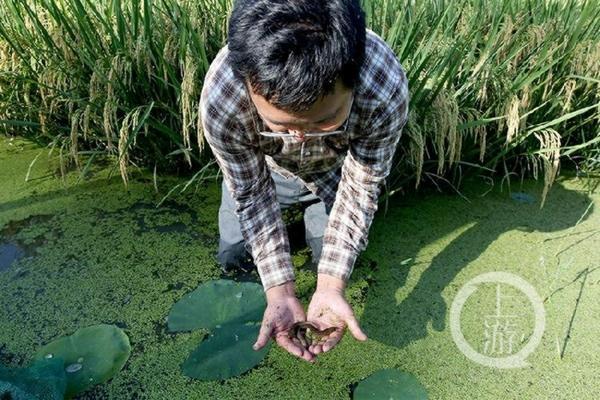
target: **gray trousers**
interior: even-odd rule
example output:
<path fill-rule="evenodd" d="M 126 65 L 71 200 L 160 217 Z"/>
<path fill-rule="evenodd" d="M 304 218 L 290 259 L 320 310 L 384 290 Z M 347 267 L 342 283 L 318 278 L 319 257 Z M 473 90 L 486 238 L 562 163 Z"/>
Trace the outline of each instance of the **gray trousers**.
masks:
<path fill-rule="evenodd" d="M 312 251 L 312 266 L 317 265 L 321 255 L 323 235 L 328 223 L 329 211 L 324 202 L 315 195 L 297 178 L 287 178 L 272 170 L 271 175 L 275 183 L 277 199 L 282 210 L 300 202 L 304 211 L 305 238 Z M 217 260 L 223 269 L 237 268 L 243 265 L 248 259 L 252 259 L 242 235 L 239 219 L 235 213 L 235 203 L 223 180 L 222 185 L 222 198 L 219 213 L 219 247 L 217 255 Z"/>

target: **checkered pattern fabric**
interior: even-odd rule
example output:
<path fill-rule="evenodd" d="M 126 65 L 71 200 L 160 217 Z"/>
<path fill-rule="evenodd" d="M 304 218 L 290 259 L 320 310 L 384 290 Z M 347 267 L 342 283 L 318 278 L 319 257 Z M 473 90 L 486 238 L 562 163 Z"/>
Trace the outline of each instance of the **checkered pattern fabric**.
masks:
<path fill-rule="evenodd" d="M 323 248 L 317 271 L 348 281 L 358 254 L 366 248 L 368 243 L 368 232 L 377 208 L 377 201 L 383 184 L 391 169 L 394 154 L 408 116 L 409 91 L 405 71 L 388 45 L 374 32 L 367 28 L 366 55 L 358 84 L 354 90 L 354 100 L 348 123 L 346 134 L 312 138 L 305 142 L 304 155 L 300 163 L 300 144 L 292 135 L 288 138 L 262 136 L 259 132 L 269 130 L 256 111 L 243 82 L 236 79 L 228 62 L 228 47 L 223 47 L 213 61 L 206 75 L 201 95 L 200 110 L 204 136 L 212 151 L 223 174 L 224 181 L 236 203 L 236 208 L 246 245 L 256 264 L 265 291 L 272 287 L 295 279 L 291 260 L 289 242 L 269 169 L 272 169 L 286 177 L 299 177 L 306 186 L 325 203 L 330 211 L 329 221 L 323 239 Z"/>

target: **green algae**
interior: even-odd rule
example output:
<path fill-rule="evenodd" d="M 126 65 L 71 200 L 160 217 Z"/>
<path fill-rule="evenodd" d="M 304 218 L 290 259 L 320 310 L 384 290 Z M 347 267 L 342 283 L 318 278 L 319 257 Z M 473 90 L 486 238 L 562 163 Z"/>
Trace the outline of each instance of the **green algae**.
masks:
<path fill-rule="evenodd" d="M 595 327 L 600 323 L 600 281 L 598 245 L 600 195 L 587 193 L 582 182 L 573 177 L 560 177 L 550 191 L 545 206 L 512 201 L 509 191 L 529 193 L 539 199 L 543 184 L 531 180 L 501 191 L 499 183 L 492 189 L 481 181 L 466 181 L 460 189 L 469 202 L 454 194 L 425 192 L 390 200 L 386 214 L 380 209 L 369 234 L 369 246 L 357 262 L 346 294 L 370 340 L 358 343 L 348 333 L 333 351 L 320 355 L 315 366 L 300 360 L 274 345 L 260 365 L 239 377 L 213 382 L 195 381 L 181 374 L 180 365 L 208 333 L 204 330 L 175 334 L 167 332 L 165 317 L 174 303 L 201 283 L 224 276 L 215 262 L 220 183 L 202 182 L 197 192 L 179 193 L 156 210 L 154 206 L 177 180 L 160 178 L 156 194 L 150 176 L 135 175 L 126 190 L 119 177 L 101 168 L 90 170 L 89 177 L 74 186 L 78 173 L 69 173 L 64 182 L 56 178 L 46 150 L 24 141 L 1 138 L 0 143 L 0 229 L 38 214 L 54 216 L 16 233 L 22 241 L 44 237 L 33 258 L 21 257 L 0 274 L 2 317 L 0 324 L 0 360 L 14 367 L 23 365 L 42 344 L 84 326 L 105 322 L 122 327 L 131 340 L 132 353 L 128 363 L 112 380 L 95 388 L 89 398 L 192 399 L 276 398 L 289 399 L 329 398 L 349 399 L 349 386 L 383 368 L 397 368 L 417 376 L 432 398 L 593 398 L 600 386 L 595 375 L 600 367 L 600 356 L 593 351 L 600 343 Z M 497 270 L 511 271 L 529 281 L 546 301 L 547 324 L 542 342 L 529 359 L 529 368 L 502 371 L 478 365 L 465 357 L 454 344 L 448 325 L 448 309 L 460 287 L 478 274 Z M 302 302 L 306 305 L 317 282 L 313 271 L 305 265 L 310 253 L 297 247 L 292 255 Z M 481 327 L 477 323 L 478 308 L 463 316 L 470 342 L 481 345 Z M 490 309 L 484 292 L 472 304 L 480 303 L 482 313 Z M 26 181 L 29 164 L 42 151 Z"/>
<path fill-rule="evenodd" d="M 377 400 L 381 399 L 392 400 L 427 400 L 428 396 L 426 391 L 419 382 L 413 375 L 394 369 L 387 368 L 377 371 L 359 383 L 353 392 L 353 400 Z"/>

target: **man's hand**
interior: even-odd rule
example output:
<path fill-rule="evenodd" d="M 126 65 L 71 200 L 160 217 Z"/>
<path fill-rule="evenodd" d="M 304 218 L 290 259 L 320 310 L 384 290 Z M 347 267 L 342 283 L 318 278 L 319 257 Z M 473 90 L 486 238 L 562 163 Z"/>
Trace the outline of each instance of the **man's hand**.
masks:
<path fill-rule="evenodd" d="M 341 339 L 346 325 L 357 340 L 363 341 L 367 340 L 367 336 L 361 329 L 351 307 L 346 300 L 344 296 L 345 284 L 341 279 L 324 274 L 318 274 L 318 280 L 317 287 L 309 305 L 307 314 L 308 320 L 316 325 L 321 330 L 336 326 L 336 330 L 324 338 L 324 343 L 309 346 L 309 351 L 313 354 L 330 351 Z"/>
<path fill-rule="evenodd" d="M 263 318 L 258 338 L 256 342 L 253 346 L 254 350 L 259 350 L 267 344 L 270 338 L 274 338 L 277 344 L 292 354 L 310 362 L 315 362 L 315 356 L 308 350 L 294 343 L 288 336 L 288 331 L 296 321 L 306 321 L 306 316 L 303 307 L 295 295 L 295 283 L 292 281 L 284 284 L 272 287 L 266 291 L 267 305 Z"/>

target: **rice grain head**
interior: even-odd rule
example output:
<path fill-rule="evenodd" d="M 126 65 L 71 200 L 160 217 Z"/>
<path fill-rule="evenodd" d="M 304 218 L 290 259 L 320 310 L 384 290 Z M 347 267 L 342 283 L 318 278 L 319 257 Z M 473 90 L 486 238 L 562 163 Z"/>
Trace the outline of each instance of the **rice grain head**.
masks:
<path fill-rule="evenodd" d="M 194 58 L 190 56 L 190 52 L 187 53 L 183 69 L 183 78 L 181 86 L 181 90 L 180 107 L 182 115 L 182 125 L 183 143 L 184 147 L 189 149 L 191 148 L 190 139 L 190 131 L 195 127 L 196 119 L 194 114 L 195 110 L 194 106 L 198 94 L 197 77 L 198 65 Z M 191 159 L 188 159 L 188 163 L 191 168 Z"/>
<path fill-rule="evenodd" d="M 201 155 L 205 145 L 203 126 L 201 121 L 202 119 L 200 101 L 198 101 L 197 104 L 197 119 L 196 126 L 197 142 L 199 150 L 199 155 Z"/>
<path fill-rule="evenodd" d="M 121 176 L 124 183 L 127 188 L 128 185 L 128 174 L 129 154 L 128 147 L 129 135 L 131 128 L 132 121 L 131 118 L 132 113 L 128 113 L 123 120 L 119 133 L 118 151 L 119 157 L 119 167 Z"/>
<path fill-rule="evenodd" d="M 73 112 L 71 116 L 71 129 L 70 133 L 71 145 L 71 155 L 77 167 L 80 168 L 80 162 L 78 152 L 78 139 L 79 133 L 80 121 L 82 114 L 81 110 L 76 110 L 78 111 Z"/>
<path fill-rule="evenodd" d="M 559 167 L 561 136 L 556 130 L 549 128 L 534 133 L 540 144 L 540 151 L 539 156 L 543 162 L 544 174 L 544 186 L 540 208 L 544 205 L 547 194 L 553 183 L 557 175 Z"/>
<path fill-rule="evenodd" d="M 519 131 L 525 131 L 527 117 L 526 113 L 529 108 L 530 104 L 530 97 L 531 95 L 530 90 L 530 86 L 526 84 L 521 91 L 521 96 L 518 108 L 523 116 L 520 118 L 519 127 Z"/>
<path fill-rule="evenodd" d="M 563 94 L 563 102 L 562 113 L 568 113 L 571 109 L 571 103 L 575 89 L 576 89 L 577 83 L 574 79 L 568 79 L 564 84 L 561 90 Z"/>
<path fill-rule="evenodd" d="M 431 110 L 427 115 L 424 121 L 424 131 L 432 133 L 435 150 L 438 156 L 438 164 L 437 173 L 442 175 L 447 160 L 451 166 L 458 156 L 456 151 L 460 149 L 460 144 L 456 143 L 460 140 L 457 135 L 458 113 L 458 106 L 455 98 L 449 93 L 447 89 L 442 89 L 435 98 L 432 103 Z M 447 140 L 448 146 L 445 145 Z"/>
<path fill-rule="evenodd" d="M 509 102 L 508 101 L 505 114 L 506 116 L 507 132 L 505 145 L 511 142 L 514 137 L 518 134 L 519 126 L 519 109 L 520 101 L 518 96 L 513 95 Z"/>

